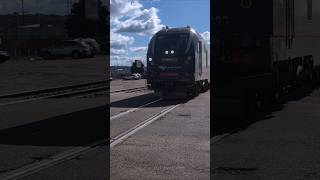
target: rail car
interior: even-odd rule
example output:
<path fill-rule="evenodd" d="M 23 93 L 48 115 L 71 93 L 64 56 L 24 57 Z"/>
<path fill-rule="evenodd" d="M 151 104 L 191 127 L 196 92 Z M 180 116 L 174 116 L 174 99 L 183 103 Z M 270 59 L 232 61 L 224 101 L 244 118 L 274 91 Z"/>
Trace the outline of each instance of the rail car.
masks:
<path fill-rule="evenodd" d="M 210 68 L 209 49 L 201 35 L 192 28 L 188 26 L 189 27 L 171 28 L 166 27 L 159 31 L 152 37 L 148 46 L 147 57 L 147 84 L 149 88 L 164 96 L 176 93 L 184 94 L 187 97 L 195 96 L 209 88 L 210 78 Z"/>
<path fill-rule="evenodd" d="M 243 0 L 222 0 L 213 2 L 213 14 L 211 18 L 213 22 L 213 50 L 212 57 L 214 91 L 213 96 L 215 102 L 213 111 L 217 114 L 221 111 L 228 109 L 230 114 L 232 110 L 237 110 L 242 109 L 241 114 L 249 112 L 259 104 L 270 104 L 270 101 L 280 98 L 292 89 L 306 84 L 319 79 L 320 73 L 320 1 L 316 0 L 275 0 L 265 1 Z"/>

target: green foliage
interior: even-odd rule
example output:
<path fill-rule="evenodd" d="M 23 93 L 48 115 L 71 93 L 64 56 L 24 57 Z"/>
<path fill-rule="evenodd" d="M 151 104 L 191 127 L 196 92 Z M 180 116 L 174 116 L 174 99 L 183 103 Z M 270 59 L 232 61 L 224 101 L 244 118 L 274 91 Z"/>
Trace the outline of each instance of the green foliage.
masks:
<path fill-rule="evenodd" d="M 87 19 L 85 16 L 85 11 L 84 2 L 83 0 L 78 3 L 74 3 L 71 10 L 71 13 L 68 17 L 65 26 L 69 37 L 74 38 L 82 37 L 85 38 L 87 37 L 99 39 L 104 39 L 108 37 L 109 27 L 109 15 L 110 13 L 106 6 L 102 5 L 102 2 L 99 0 L 98 7 L 99 12 L 98 13 L 98 19 L 96 20 Z"/>

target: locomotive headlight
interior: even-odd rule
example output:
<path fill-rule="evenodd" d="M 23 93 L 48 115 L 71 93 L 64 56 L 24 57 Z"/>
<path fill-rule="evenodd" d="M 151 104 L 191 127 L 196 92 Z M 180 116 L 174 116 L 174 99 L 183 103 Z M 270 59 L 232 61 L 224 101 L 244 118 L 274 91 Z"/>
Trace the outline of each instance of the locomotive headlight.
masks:
<path fill-rule="evenodd" d="M 154 62 L 151 56 L 150 58 L 149 56 L 148 61 L 150 64 L 151 65 L 153 66 L 154 64 Z"/>

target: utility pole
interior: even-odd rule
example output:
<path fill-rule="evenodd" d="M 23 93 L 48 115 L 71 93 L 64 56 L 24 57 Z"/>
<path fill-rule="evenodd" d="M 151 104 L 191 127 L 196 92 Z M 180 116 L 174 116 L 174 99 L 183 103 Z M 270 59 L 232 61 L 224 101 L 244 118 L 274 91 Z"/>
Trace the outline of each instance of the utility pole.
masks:
<path fill-rule="evenodd" d="M 25 14 L 24 9 L 24 0 L 21 0 L 21 6 L 22 10 L 21 8 L 22 12 L 22 26 L 24 26 L 24 12 Z"/>
<path fill-rule="evenodd" d="M 21 29 L 18 25 L 17 30 L 19 33 L 20 37 L 20 41 L 22 41 L 23 43 L 21 44 L 24 44 L 24 32 L 23 26 L 25 25 L 25 18 L 24 20 L 25 16 L 24 18 L 25 14 L 24 5 L 24 0 L 21 0 L 21 7 L 22 23 L 22 27 Z M 19 55 L 23 55 L 23 53 L 22 49 L 19 48 L 18 50 L 18 54 L 19 54 L 19 50 L 21 54 Z"/>
<path fill-rule="evenodd" d="M 72 4 L 71 0 L 67 0 L 67 15 L 71 15 Z"/>

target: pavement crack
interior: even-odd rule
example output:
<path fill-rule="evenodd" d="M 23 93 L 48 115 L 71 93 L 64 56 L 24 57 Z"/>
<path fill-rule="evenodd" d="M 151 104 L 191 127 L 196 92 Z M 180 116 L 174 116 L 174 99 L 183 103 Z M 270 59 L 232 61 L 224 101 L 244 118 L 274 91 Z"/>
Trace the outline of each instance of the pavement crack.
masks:
<path fill-rule="evenodd" d="M 239 168 L 235 167 L 237 168 L 233 167 L 219 167 L 214 169 L 215 173 L 217 171 L 222 171 L 235 175 L 244 175 L 248 174 L 248 172 L 256 171 L 258 169 L 256 168 Z"/>
<path fill-rule="evenodd" d="M 178 114 L 178 116 L 185 117 L 190 117 L 192 115 L 190 114 Z"/>

